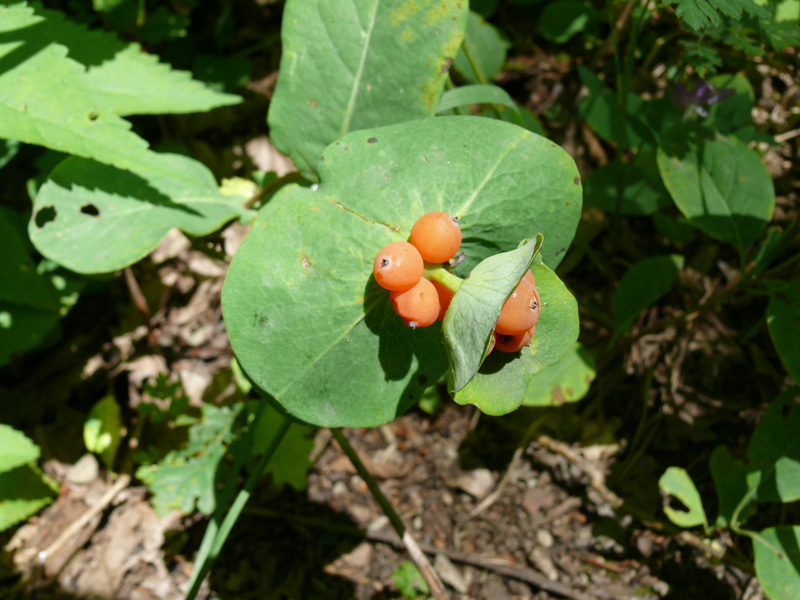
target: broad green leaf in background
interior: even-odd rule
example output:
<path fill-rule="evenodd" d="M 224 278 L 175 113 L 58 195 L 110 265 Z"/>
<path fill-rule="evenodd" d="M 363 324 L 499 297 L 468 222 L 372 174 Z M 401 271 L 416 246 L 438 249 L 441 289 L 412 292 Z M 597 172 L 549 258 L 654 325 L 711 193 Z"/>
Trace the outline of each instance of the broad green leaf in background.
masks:
<path fill-rule="evenodd" d="M 499 73 L 506 59 L 506 55 L 511 44 L 501 32 L 475 12 L 470 12 L 467 21 L 464 37 L 463 46 L 455 57 L 454 66 L 467 82 L 485 84 L 491 82 Z"/>
<path fill-rule="evenodd" d="M 600 12 L 588 2 L 580 0 L 558 0 L 547 4 L 540 14 L 537 26 L 538 32 L 545 38 L 553 42 L 562 43 L 567 41 L 578 33 L 596 34 L 599 30 Z"/>
<path fill-rule="evenodd" d="M 752 121 L 752 111 L 755 100 L 755 93 L 748 79 L 742 75 L 728 74 L 721 74 L 709 78 L 708 83 L 716 90 L 732 90 L 736 93 L 708 107 L 708 116 L 703 122 L 722 134 L 732 134 Z"/>
<path fill-rule="evenodd" d="M 675 128 L 669 132 L 658 149 L 657 160 L 662 179 L 679 209 L 695 226 L 716 239 L 733 245 L 743 252 L 746 247 L 757 239 L 772 217 L 775 204 L 775 194 L 772 179 L 758 155 L 737 139 L 715 134 L 709 130 L 688 124 Z"/>
<path fill-rule="evenodd" d="M 753 512 L 753 505 L 749 504 L 741 510 L 740 514 L 736 516 L 736 511 L 740 503 L 748 492 L 747 473 L 748 469 L 745 464 L 733 458 L 725 446 L 719 446 L 714 449 L 709 460 L 710 469 L 719 502 L 719 510 L 717 519 L 715 523 L 716 527 L 726 527 L 743 523 Z M 732 523 L 735 515 L 738 523 Z"/>
<path fill-rule="evenodd" d="M 676 218 L 662 212 L 658 212 L 652 215 L 653 223 L 657 232 L 663 237 L 678 244 L 685 244 L 691 241 L 697 235 L 697 229 L 686 220 L 682 215 Z"/>
<path fill-rule="evenodd" d="M 40 453 L 40 448 L 23 434 L 7 425 L 0 424 L 0 473 L 13 469 L 34 461 L 38 460 Z"/>
<path fill-rule="evenodd" d="M 209 516 L 214 510 L 216 503 L 216 492 L 215 483 L 219 478 L 220 462 L 226 453 L 228 445 L 234 440 L 234 422 L 241 408 L 219 407 L 209 404 L 203 406 L 203 419 L 189 428 L 189 440 L 185 448 L 171 451 L 158 464 L 140 467 L 135 475 L 146 484 L 153 494 L 153 506 L 159 516 L 164 516 L 177 509 L 184 514 L 191 514 L 196 509 Z"/>
<path fill-rule="evenodd" d="M 8 362 L 13 357 L 37 346 L 51 334 L 57 333 L 60 306 L 56 291 L 48 279 L 37 274 L 36 268 L 30 255 L 29 244 L 17 227 L 18 215 L 9 208 L 0 207 L 0 265 L 4 265 L 0 270 L 0 366 Z"/>
<path fill-rule="evenodd" d="M 639 153 L 631 163 L 623 164 L 615 160 L 593 171 L 584 181 L 584 202 L 586 206 L 599 208 L 612 213 L 617 213 L 617 194 L 618 180 L 621 184 L 621 195 L 618 214 L 626 216 L 641 216 L 652 215 L 660 209 L 672 206 L 673 202 L 661 179 L 656 162 L 655 151 L 646 150 Z"/>
<path fill-rule="evenodd" d="M 148 153 L 146 141 L 129 131 L 130 126 L 118 114 L 195 111 L 237 101 L 237 97 L 219 94 L 192 80 L 184 73 L 170 71 L 168 66 L 145 54 L 135 45 L 126 45 L 106 32 L 87 32 L 80 26 L 65 21 L 60 13 L 21 2 L 10 3 L 5 0 L 0 5 L 0 59 L 4 64 L 0 77 L 0 137 L 14 139 L 89 158 L 124 168 L 134 168 L 141 156 Z"/>
<path fill-rule="evenodd" d="M 281 33 L 283 48 L 279 78 L 268 116 L 272 139 L 277 149 L 289 156 L 306 177 L 315 178 L 323 150 L 332 142 L 351 131 L 417 119 L 434 115 L 450 64 L 463 38 L 468 3 L 464 0 L 290 0 L 285 5 Z"/>
<path fill-rule="evenodd" d="M 58 486 L 42 473 L 36 466 L 28 464 L 0 473 L 0 532 L 26 519 L 51 502 L 52 498 L 58 491 Z"/>
<path fill-rule="evenodd" d="M 516 124 L 521 126 L 525 125 L 516 104 L 507 92 L 498 86 L 475 84 L 454 88 L 444 93 L 441 98 L 436 113 L 442 113 L 456 107 L 474 104 L 495 104 L 507 107 L 515 114 Z"/>
<path fill-rule="evenodd" d="M 507 122 L 518 124 L 518 115 L 522 116 L 522 125 L 528 130 L 539 135 L 546 136 L 544 128 L 539 120 L 530 110 L 523 106 L 516 106 L 516 110 L 510 108 L 502 107 L 499 109 L 500 117 Z M 494 116 L 485 112 L 482 116 Z"/>
<path fill-rule="evenodd" d="M 536 326 L 536 330 L 530 344 L 517 353 L 492 352 L 484 361 L 480 369 L 467 386 L 454 397 L 454 401 L 460 404 L 475 404 L 486 414 L 501 415 L 513 411 L 521 405 L 530 401 L 537 393 L 537 374 L 558 363 L 575 344 L 579 331 L 577 302 L 557 276 L 537 258 L 532 268 L 541 302 L 540 316 Z M 542 251 L 548 246 L 546 241 Z"/>
<path fill-rule="evenodd" d="M 800 278 L 776 290 L 770 299 L 767 310 L 767 321 L 769 333 L 781 359 L 786 369 L 795 382 L 800 383 Z"/>
<path fill-rule="evenodd" d="M 272 483 L 277 486 L 288 485 L 298 491 L 306 489 L 308 482 L 308 472 L 311 467 L 311 463 L 309 457 L 314 445 L 313 433 L 314 429 L 299 423 L 292 423 L 282 439 L 272 458 L 266 468 L 264 473 L 270 473 L 272 477 Z M 255 455 L 263 454 L 283 421 L 283 417 L 274 409 L 267 405 L 259 421 L 252 451 Z"/>
<path fill-rule="evenodd" d="M 243 207 L 244 197 L 223 195 L 210 171 L 201 163 L 181 155 L 151 153 L 151 168 L 133 173 L 87 159 L 72 157 L 58 165 L 37 195 L 29 228 L 30 238 L 41 253 L 60 264 L 80 273 L 98 273 L 114 271 L 136 262 L 155 249 L 170 229 L 177 227 L 189 234 L 198 236 L 207 235 L 233 218 L 248 219 L 251 212 Z"/>
<path fill-rule="evenodd" d="M 0 168 L 4 167 L 9 162 L 16 156 L 20 145 L 17 140 L 0 139 Z"/>
<path fill-rule="evenodd" d="M 639 314 L 666 294 L 671 288 L 684 264 L 684 258 L 679 255 L 666 255 L 643 259 L 632 266 L 623 276 L 618 287 L 614 293 L 612 309 L 616 322 L 615 333 L 622 333 L 628 329 Z"/>
<path fill-rule="evenodd" d="M 800 597 L 800 526 L 782 526 L 768 528 L 752 536 L 756 571 L 759 582 L 770 600 L 795 600 Z"/>
<path fill-rule="evenodd" d="M 415 220 L 430 210 L 441 210 L 457 216 L 463 232 L 462 250 L 468 256 L 455 270 L 463 278 L 484 258 L 514 248 L 533 231 L 541 231 L 547 240 L 540 254 L 547 265 L 555 268 L 572 240 L 581 209 L 580 181 L 574 163 L 564 151 L 552 143 L 521 128 L 496 120 L 468 116 L 451 118 L 439 117 L 350 134 L 325 150 L 320 172 L 321 181 L 316 191 L 298 186 L 284 187 L 264 209 L 233 260 L 223 290 L 223 312 L 237 360 L 256 385 L 276 399 L 294 417 L 321 426 L 373 426 L 388 422 L 409 408 L 445 372 L 447 363 L 439 325 L 411 331 L 392 310 L 388 292 L 378 286 L 371 275 L 374 257 L 387 243 L 406 239 Z M 561 354 L 565 353 L 577 338 L 577 313 L 570 315 L 574 322 L 562 325 L 576 332 Z"/>
<path fill-rule="evenodd" d="M 599 136 L 624 148 L 645 149 L 655 149 L 663 133 L 681 120 L 682 113 L 667 99 L 646 100 L 637 95 L 629 93 L 626 100 L 624 126 L 621 119 L 617 94 L 612 90 L 590 70 L 579 66 L 578 71 L 582 83 L 589 91 L 581 100 L 578 107 L 578 113 L 592 128 Z"/>
<path fill-rule="evenodd" d="M 577 341 L 556 365 L 551 366 L 536 374 L 532 379 L 526 396 L 523 402 L 524 406 L 560 406 L 566 403 L 575 402 L 583 398 L 587 393 L 596 374 L 595 361 L 591 353 Z"/>
<path fill-rule="evenodd" d="M 473 268 L 452 299 L 442 325 L 443 336 L 449 360 L 448 392 L 453 395 L 465 387 L 477 372 L 483 360 L 496 323 L 505 302 L 517 286 L 541 248 L 543 237 L 540 233 L 515 250 L 490 256 Z"/>
<path fill-rule="evenodd" d="M 120 414 L 120 408 L 113 395 L 109 394 L 95 404 L 92 408 L 84 425 L 83 432 L 84 443 L 89 451 L 100 455 L 108 469 L 112 469 L 117 450 L 124 434 L 123 426 Z"/>
<path fill-rule="evenodd" d="M 681 501 L 687 510 L 677 510 L 665 504 L 662 509 L 672 522 L 681 527 L 693 527 L 701 524 L 707 530 L 708 525 L 706 516 L 699 493 L 688 473 L 684 469 L 677 467 L 669 467 L 659 479 L 659 487 L 664 494 L 673 496 Z"/>
<path fill-rule="evenodd" d="M 713 25 L 718 25 L 722 22 L 721 15 L 729 16 L 735 20 L 739 20 L 743 12 L 756 16 L 765 17 L 770 14 L 752 0 L 667 0 L 667 4 L 676 4 L 676 14 L 690 27 L 698 31 Z"/>

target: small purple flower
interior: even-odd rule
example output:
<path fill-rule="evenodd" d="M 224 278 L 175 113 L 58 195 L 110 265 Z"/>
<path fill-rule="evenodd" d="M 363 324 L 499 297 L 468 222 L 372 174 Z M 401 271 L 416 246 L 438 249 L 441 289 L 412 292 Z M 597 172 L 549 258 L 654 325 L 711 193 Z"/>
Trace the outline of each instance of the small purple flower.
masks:
<path fill-rule="evenodd" d="M 680 82 L 673 87 L 672 98 L 673 103 L 678 109 L 683 110 L 693 107 L 699 115 L 705 117 L 708 113 L 705 107 L 715 104 L 726 98 L 735 94 L 734 90 L 727 89 L 717 90 L 707 82 L 700 78 L 696 78 L 695 85 L 693 90 L 689 90 L 686 85 Z"/>

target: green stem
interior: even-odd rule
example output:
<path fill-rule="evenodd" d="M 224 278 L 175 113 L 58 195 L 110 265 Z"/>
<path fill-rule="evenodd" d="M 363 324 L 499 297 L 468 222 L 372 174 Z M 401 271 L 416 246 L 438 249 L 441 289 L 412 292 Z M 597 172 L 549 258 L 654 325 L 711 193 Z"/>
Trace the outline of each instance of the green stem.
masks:
<path fill-rule="evenodd" d="M 333 436 L 358 472 L 359 476 L 363 479 L 371 493 L 389 519 L 392 526 L 400 538 L 402 539 L 405 532 L 405 527 L 400 517 L 397 513 L 388 499 L 383 493 L 376 481 L 369 472 L 352 446 L 344 435 L 340 428 L 330 428 Z"/>
<path fill-rule="evenodd" d="M 209 571 L 252 492 L 262 473 L 289 427 L 291 422 L 284 416 L 283 421 L 273 436 L 267 449 L 251 473 L 243 489 L 240 490 L 220 525 L 220 520 L 226 504 L 219 502 L 214 516 L 207 529 L 195 562 L 195 567 L 185 600 L 193 600 L 199 591 L 200 585 Z M 250 452 L 255 436 L 258 421 L 264 409 L 265 401 L 261 400 L 255 419 L 250 424 L 245 440 L 235 455 L 235 463 L 226 483 L 224 498 L 229 499 L 233 489 L 238 472 L 236 468 L 241 469 L 244 459 Z"/>
<path fill-rule="evenodd" d="M 467 59 L 475 74 L 476 78 L 480 84 L 487 85 L 490 83 L 481 69 L 476 60 L 469 42 L 465 39 L 462 45 L 462 48 Z M 500 111 L 495 104 L 491 104 L 492 111 L 497 119 L 502 119 Z"/>
<path fill-rule="evenodd" d="M 463 281 L 463 280 L 449 271 L 441 264 L 427 263 L 426 261 L 423 276 L 431 281 L 435 281 L 441 284 L 454 294 L 458 291 Z"/>

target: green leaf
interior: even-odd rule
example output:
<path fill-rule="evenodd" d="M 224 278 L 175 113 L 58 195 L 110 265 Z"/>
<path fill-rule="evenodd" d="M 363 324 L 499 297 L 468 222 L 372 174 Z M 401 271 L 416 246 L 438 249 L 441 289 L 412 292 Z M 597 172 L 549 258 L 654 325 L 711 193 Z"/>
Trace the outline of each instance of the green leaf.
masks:
<path fill-rule="evenodd" d="M 741 75 L 726 74 L 710 77 L 707 82 L 716 90 L 734 90 L 734 94 L 708 107 L 708 116 L 704 121 L 708 126 L 725 135 L 732 134 L 739 129 L 751 123 L 755 97 L 755 93 L 748 79 Z"/>
<path fill-rule="evenodd" d="M 775 291 L 769 301 L 767 312 L 767 321 L 769 333 L 781 359 L 787 371 L 796 382 L 800 384 L 800 278 Z"/>
<path fill-rule="evenodd" d="M 0 531 L 3 531 L 29 517 L 51 502 L 53 496 L 58 491 L 58 487 L 45 476 L 33 465 L 25 465 L 0 473 Z"/>
<path fill-rule="evenodd" d="M 443 322 L 442 329 L 450 366 L 448 384 L 448 391 L 452 395 L 463 389 L 475 375 L 485 356 L 493 334 L 493 330 L 505 302 L 517 286 L 541 248 L 544 236 L 540 233 L 515 250 L 490 256 L 475 267 L 453 297 Z"/>
<path fill-rule="evenodd" d="M 29 253 L 28 244 L 21 234 L 16 224 L 18 216 L 13 210 L 0 206 L 0 266 L 0 349 L 0 365 L 7 363 L 15 356 L 38 346 L 52 332 L 59 326 L 59 302 L 54 288 L 46 278 L 39 275 Z"/>
<path fill-rule="evenodd" d="M 800 595 L 800 526 L 779 526 L 765 529 L 758 534 L 751 535 L 753 543 L 756 573 L 760 584 L 770 600 L 796 600 Z"/>
<path fill-rule="evenodd" d="M 720 527 L 729 527 L 743 522 L 754 513 L 753 505 L 748 502 L 748 507 L 737 516 L 737 524 L 732 521 L 740 503 L 749 490 L 747 479 L 748 468 L 745 464 L 733 458 L 725 446 L 717 446 L 712 453 L 709 461 L 711 473 L 719 501 L 719 511 L 715 526 Z"/>
<path fill-rule="evenodd" d="M 291 423 L 280 444 L 277 448 L 265 471 L 272 475 L 272 483 L 277 486 L 288 485 L 299 491 L 306 489 L 308 482 L 308 472 L 311 467 L 309 456 L 314 444 L 313 435 L 314 429 L 299 423 Z M 252 452 L 257 455 L 264 453 L 273 437 L 281 425 L 283 418 L 275 409 L 267 405 L 259 421 Z"/>
<path fill-rule="evenodd" d="M 728 16 L 738 21 L 744 12 L 759 17 L 766 17 L 770 14 L 752 0 L 667 0 L 667 4 L 677 4 L 676 14 L 685 21 L 688 26 L 699 31 L 711 25 L 719 25 L 722 21 L 720 14 Z"/>
<path fill-rule="evenodd" d="M 31 462 L 38 460 L 40 453 L 40 448 L 23 434 L 15 430 L 8 425 L 0 424 L 0 473 L 5 472 Z"/>
<path fill-rule="evenodd" d="M 83 432 L 84 443 L 89 451 L 100 455 L 108 469 L 113 469 L 114 460 L 120 443 L 124 434 L 120 413 L 120 408 L 113 395 L 109 394 L 95 404 L 92 408 L 84 425 Z"/>
<path fill-rule="evenodd" d="M 617 214 L 617 183 L 621 180 L 621 195 L 618 214 L 625 216 L 643 216 L 655 214 L 660 209 L 672 206 L 672 200 L 661 179 L 657 166 L 655 151 L 646 150 L 639 153 L 632 163 L 623 164 L 615 160 L 593 171 L 584 181 L 584 199 L 586 206 L 595 207 Z"/>
<path fill-rule="evenodd" d="M 251 212 L 243 207 L 244 198 L 222 194 L 211 173 L 204 165 L 190 158 L 179 155 L 151 153 L 150 167 L 134 173 L 93 161 L 75 157 L 65 160 L 55 168 L 37 196 L 29 229 L 30 239 L 41 253 L 62 265 L 80 273 L 98 273 L 114 271 L 138 261 L 156 248 L 170 229 L 177 227 L 190 235 L 201 236 L 211 233 L 233 218 L 247 219 Z"/>
<path fill-rule="evenodd" d="M 666 294 L 671 288 L 684 264 L 684 258 L 679 255 L 666 255 L 643 259 L 635 264 L 626 272 L 614 294 L 612 311 L 617 324 L 615 328 L 615 333 L 621 333 L 627 330 L 641 311 L 653 304 Z"/>
<path fill-rule="evenodd" d="M 458 0 L 289 0 L 284 9 L 281 33 L 283 48 L 278 82 L 268 116 L 272 139 L 277 149 L 289 156 L 306 177 L 313 178 L 320 167 L 318 159 L 327 145 L 351 131 L 417 119 L 434 115 L 450 64 L 462 40 L 468 3 Z"/>
<path fill-rule="evenodd" d="M 541 136 L 546 136 L 545 131 L 539 119 L 528 109 L 523 106 L 516 106 L 515 109 L 504 107 L 499 110 L 500 116 L 504 121 L 516 124 L 521 125 L 530 131 Z M 494 116 L 485 112 L 482 116 Z M 518 122 L 520 115 L 522 118 L 522 124 Z"/>
<path fill-rule="evenodd" d="M 659 488 L 665 494 L 674 496 L 681 501 L 687 510 L 677 510 L 665 504 L 663 509 L 668 518 L 679 527 L 693 527 L 701 524 L 706 530 L 708 526 L 706 516 L 699 493 L 688 473 L 683 468 L 669 467 L 659 479 Z"/>
<path fill-rule="evenodd" d="M 538 392 L 536 374 L 556 364 L 573 348 L 579 333 L 577 302 L 557 276 L 537 259 L 532 268 L 541 301 L 540 317 L 536 325 L 536 330 L 530 344 L 517 353 L 492 352 L 484 361 L 480 369 L 467 386 L 453 398 L 456 403 L 477 405 L 485 414 L 496 415 L 505 414 L 532 400 Z"/>
<path fill-rule="evenodd" d="M 402 565 L 391 574 L 392 580 L 397 588 L 405 598 L 412 600 L 418 599 L 420 593 L 425 594 L 430 593 L 428 585 L 421 573 L 414 563 L 405 560 Z"/>
<path fill-rule="evenodd" d="M 496 28 L 487 22 L 477 13 L 470 11 L 467 21 L 464 36 L 463 47 L 458 51 L 453 64 L 456 69 L 468 82 L 484 84 L 488 83 L 496 77 L 506 60 L 506 54 L 511 45 L 504 35 Z"/>
<path fill-rule="evenodd" d="M 658 150 L 657 159 L 662 179 L 679 209 L 695 226 L 716 239 L 733 245 L 743 252 L 746 247 L 757 239 L 772 217 L 775 204 L 775 193 L 771 177 L 758 156 L 744 144 L 736 139 L 719 135 L 697 126 L 685 125 L 673 129 L 665 138 Z"/>
<path fill-rule="evenodd" d="M 20 143 L 16 140 L 0 139 L 0 169 L 10 162 L 15 157 L 19 149 Z"/>
<path fill-rule="evenodd" d="M 127 45 L 105 32 L 87 32 L 80 26 L 64 21 L 62 14 L 19 2 L 9 3 L 0 4 L 0 33 L 6 43 L 0 47 L 0 58 L 4 63 L 0 78 L 0 137 L 41 145 L 59 151 L 94 159 L 123 168 L 133 168 L 138 158 L 147 153 L 145 141 L 129 131 L 130 125 L 115 113 L 194 111 L 239 100 L 235 97 L 221 95 L 192 80 L 184 73 L 173 72 L 134 45 Z"/>
<path fill-rule="evenodd" d="M 232 262 L 223 291 L 223 313 L 237 360 L 257 386 L 271 395 L 295 418 L 321 426 L 373 426 L 388 422 L 409 408 L 446 370 L 446 358 L 438 324 L 419 330 L 408 329 L 392 310 L 388 293 L 373 281 L 372 266 L 376 253 L 390 242 L 406 239 L 415 220 L 428 211 L 442 210 L 458 217 L 463 233 L 462 251 L 468 256 L 455 270 L 463 277 L 486 256 L 515 249 L 519 241 L 538 229 L 547 237 L 541 255 L 545 263 L 555 268 L 571 242 L 581 210 L 580 183 L 575 165 L 565 152 L 549 141 L 502 121 L 467 116 L 454 118 L 439 117 L 350 134 L 325 150 L 317 191 L 292 185 L 281 189 L 262 211 Z M 575 334 L 561 354 L 569 350 L 578 334 L 576 312 L 570 325 Z"/>
<path fill-rule="evenodd" d="M 523 122 L 522 117 L 517 108 L 516 104 L 506 91 L 499 87 L 494 85 L 477 85 L 468 85 L 451 89 L 443 94 L 436 110 L 437 113 L 442 113 L 456 107 L 474 104 L 496 104 L 508 107 L 515 113 L 518 120 L 516 124 L 522 126 Z"/>
<path fill-rule="evenodd" d="M 153 505 L 157 514 L 163 517 L 173 510 L 178 510 L 184 514 L 191 514 L 197 508 L 201 513 L 209 515 L 214 511 L 216 502 L 216 492 L 215 483 L 218 479 L 219 464 L 226 452 L 228 446 L 234 439 L 233 426 L 239 408 L 219 407 L 207 404 L 203 406 L 203 416 L 202 421 L 191 426 L 189 430 L 189 440 L 185 448 L 172 451 L 156 465 L 139 467 L 135 475 L 146 484 L 153 494 Z"/>
<path fill-rule="evenodd" d="M 524 406 L 560 406 L 566 403 L 575 402 L 583 398 L 588 391 L 596 375 L 595 360 L 591 353 L 577 341 L 571 350 L 557 363 L 538 373 L 532 378 L 528 389 L 528 393 L 523 402 Z"/>
<path fill-rule="evenodd" d="M 759 484 L 754 500 L 765 502 L 792 502 L 800 499 L 800 436 L 796 435 L 800 427 L 800 406 L 798 406 L 798 388 L 792 388 L 777 397 L 771 404 L 752 436 L 748 449 L 750 481 L 754 472 L 759 474 L 757 480 Z"/>
<path fill-rule="evenodd" d="M 547 4 L 540 14 L 537 26 L 538 32 L 545 38 L 556 43 L 564 43 L 578 33 L 585 31 L 589 33 L 597 33 L 599 27 L 600 13 L 594 6 L 581 0 L 558 0 Z"/>

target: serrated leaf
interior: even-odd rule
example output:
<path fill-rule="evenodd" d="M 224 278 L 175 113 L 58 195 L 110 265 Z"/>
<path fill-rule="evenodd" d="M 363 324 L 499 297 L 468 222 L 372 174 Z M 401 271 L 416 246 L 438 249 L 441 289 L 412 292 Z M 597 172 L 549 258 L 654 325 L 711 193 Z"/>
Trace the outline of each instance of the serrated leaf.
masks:
<path fill-rule="evenodd" d="M 540 314 L 535 333 L 528 346 L 516 353 L 492 352 L 484 361 L 480 369 L 467 386 L 453 398 L 457 404 L 475 404 L 486 414 L 499 415 L 511 412 L 533 397 L 536 384 L 536 374 L 558 363 L 575 344 L 579 331 L 577 302 L 555 273 L 537 259 L 532 268 L 541 302 Z M 542 252 L 548 247 L 546 242 Z"/>
<path fill-rule="evenodd" d="M 246 198 L 222 194 L 209 170 L 199 162 L 181 155 L 151 153 L 147 168 L 134 173 L 90 160 L 75 157 L 65 160 L 56 167 L 37 195 L 29 228 L 31 241 L 42 254 L 64 266 L 81 273 L 100 273 L 114 271 L 138 261 L 156 248 L 170 229 L 177 227 L 190 235 L 205 236 L 233 218 L 247 219 L 253 213 L 243 207 Z"/>
<path fill-rule="evenodd" d="M 614 292 L 612 309 L 616 322 L 615 333 L 621 333 L 627 330 L 641 311 L 656 302 L 670 290 L 684 264 L 684 259 L 681 255 L 672 255 L 646 258 L 634 264 L 623 276 L 618 287 Z"/>
<path fill-rule="evenodd" d="M 184 514 L 190 514 L 196 509 L 209 516 L 215 509 L 215 482 L 218 478 L 219 464 L 234 438 L 233 427 L 239 408 L 219 407 L 207 404 L 203 408 L 203 417 L 201 422 L 192 425 L 189 430 L 189 440 L 185 448 L 172 451 L 156 465 L 139 467 L 135 475 L 146 484 L 153 494 L 153 505 L 157 514 L 163 517 L 173 510 L 178 510 Z"/>
<path fill-rule="evenodd" d="M 281 35 L 283 46 L 279 78 L 268 116 L 272 139 L 277 149 L 290 157 L 306 177 L 313 178 L 319 167 L 319 158 L 327 145 L 351 131 L 417 119 L 434 115 L 450 64 L 461 42 L 466 20 L 467 2 L 462 0 L 291 0 L 285 5 Z"/>
<path fill-rule="evenodd" d="M 560 406 L 566 403 L 575 402 L 583 398 L 588 391 L 596 375 L 595 360 L 591 353 L 579 343 L 575 343 L 572 349 L 557 363 L 536 374 L 531 380 L 523 405 L 528 406 Z"/>
<path fill-rule="evenodd" d="M 766 17 L 770 14 L 762 7 L 757 4 L 752 0 L 666 0 L 670 4 L 676 4 L 676 14 L 681 18 L 692 28 L 699 31 L 709 26 L 721 23 L 720 13 L 738 20 L 744 12 L 759 17 Z"/>
<path fill-rule="evenodd" d="M 446 370 L 446 359 L 438 325 L 412 331 L 393 312 L 387 292 L 378 286 L 371 275 L 374 257 L 387 243 L 406 239 L 415 220 L 428 211 L 441 210 L 459 217 L 466 259 L 455 270 L 462 278 L 485 257 L 512 249 L 533 230 L 542 231 L 548 240 L 541 252 L 545 264 L 557 265 L 573 237 L 581 206 L 579 176 L 572 160 L 556 144 L 502 121 L 474 117 L 436 118 L 352 133 L 325 150 L 317 191 L 292 185 L 282 189 L 263 210 L 233 260 L 223 290 L 223 314 L 238 362 L 257 386 L 271 395 L 295 418 L 321 426 L 375 426 L 391 420 L 409 408 Z M 569 349 L 577 336 L 577 313 L 573 314 L 573 336 L 562 353 Z"/>
<path fill-rule="evenodd" d="M 756 535 L 752 535 L 756 573 L 760 584 L 770 600 L 796 600 L 800 595 L 800 526 L 781 526 L 764 529 Z"/>
<path fill-rule="evenodd" d="M 659 487 L 663 493 L 678 498 L 688 510 L 677 510 L 667 505 L 663 507 L 664 512 L 672 522 L 681 527 L 693 527 L 701 524 L 707 530 L 707 520 L 700 495 L 690 476 L 684 469 L 677 467 L 669 467 L 659 479 Z"/>
<path fill-rule="evenodd" d="M 679 209 L 694 225 L 716 239 L 734 245 L 743 253 L 746 247 L 757 239 L 772 217 L 775 204 L 775 194 L 772 179 L 758 155 L 737 139 L 719 135 L 701 127 L 685 125 L 673 129 L 662 141 L 657 154 L 658 166 L 665 185 Z"/>
<path fill-rule="evenodd" d="M 5 364 L 13 357 L 37 346 L 59 326 L 59 302 L 54 288 L 46 278 L 39 275 L 29 253 L 27 241 L 21 235 L 16 224 L 17 216 L 11 209 L 0 207 L 0 263 L 4 267 L 0 268 L 0 365 Z"/>
<path fill-rule="evenodd" d="M 84 442 L 87 450 L 100 455 L 108 469 L 112 469 L 117 450 L 124 434 L 120 408 L 113 395 L 109 394 L 94 404 L 84 425 L 83 432 Z"/>
<path fill-rule="evenodd" d="M 21 432 L 15 430 L 8 425 L 0 424 L 0 473 L 14 469 L 28 463 L 38 460 L 40 453 L 39 447 L 35 444 Z"/>
<path fill-rule="evenodd" d="M 270 461 L 265 469 L 265 473 L 270 473 L 272 477 L 272 483 L 277 486 L 289 485 L 294 489 L 300 491 L 306 489 L 308 482 L 308 472 L 311 467 L 311 463 L 309 457 L 314 445 L 313 433 L 314 429 L 299 423 L 291 423 Z M 258 424 L 256 435 L 252 450 L 253 454 L 259 455 L 264 453 L 283 421 L 283 417 L 273 408 L 266 406 Z"/>
<path fill-rule="evenodd" d="M 442 330 L 449 361 L 448 391 L 452 395 L 464 388 L 478 371 L 490 342 L 495 325 L 505 302 L 517 286 L 541 248 L 544 236 L 540 233 L 515 250 L 490 256 L 473 268 L 452 299 L 442 325 Z"/>
<path fill-rule="evenodd" d="M 31 516 L 50 503 L 58 487 L 50 482 L 34 465 L 25 465 L 0 473 L 0 531 L 3 531 Z"/>
<path fill-rule="evenodd" d="M 770 336 L 787 371 L 796 382 L 800 384 L 800 278 L 784 286 L 778 291 L 774 292 L 769 302 L 767 310 L 767 323 Z"/>
<path fill-rule="evenodd" d="M 511 44 L 497 28 L 487 22 L 477 13 L 470 11 L 466 24 L 464 35 L 463 48 L 459 49 L 453 64 L 456 69 L 468 82 L 485 84 L 493 80 L 499 73 L 506 59 L 506 55 Z"/>

